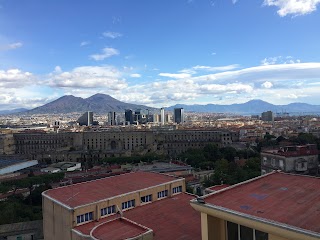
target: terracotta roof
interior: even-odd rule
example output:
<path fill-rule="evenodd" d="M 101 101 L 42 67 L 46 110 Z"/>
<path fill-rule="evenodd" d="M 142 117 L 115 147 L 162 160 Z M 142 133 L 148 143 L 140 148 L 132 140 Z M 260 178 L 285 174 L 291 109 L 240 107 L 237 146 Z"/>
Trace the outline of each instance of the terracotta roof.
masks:
<path fill-rule="evenodd" d="M 293 226 L 297 228 L 308 230 L 313 232 L 320 233 L 320 178 L 317 178 L 308 176 L 288 174 L 280 172 L 273 172 L 273 173 L 265 175 L 256 179 L 232 186 L 215 194 L 211 194 L 205 198 L 205 202 L 210 205 L 226 208 L 241 213 L 247 214 L 270 221 L 277 222 Z"/>
<path fill-rule="evenodd" d="M 167 175 L 149 172 L 130 172 L 132 173 L 122 174 L 117 176 L 100 179 L 67 186 L 48 190 L 43 193 L 44 196 L 48 196 L 65 205 L 72 208 L 106 199 L 123 194 L 170 182 L 178 179 Z"/>
<path fill-rule="evenodd" d="M 153 240 L 175 240 L 179 239 L 188 240 L 201 240 L 201 226 L 200 213 L 193 209 L 190 204 L 190 201 L 196 197 L 185 193 L 181 193 L 171 197 L 160 200 L 128 210 L 123 213 L 124 217 L 141 225 L 153 230 L 154 234 Z M 88 223 L 74 228 L 74 229 L 88 236 L 93 228 L 101 223 L 109 221 L 117 217 L 117 214 L 112 216 Z M 115 235 L 114 238 L 109 239 L 119 239 Z M 119 234 L 121 234 L 120 230 Z"/>
<path fill-rule="evenodd" d="M 119 218 L 106 223 L 104 223 L 96 227 L 92 232 L 92 236 L 96 238 L 97 239 L 110 239 L 115 240 L 130 239 L 136 237 L 149 231 L 149 229 L 143 227 L 133 223 L 123 218 L 121 219 Z"/>

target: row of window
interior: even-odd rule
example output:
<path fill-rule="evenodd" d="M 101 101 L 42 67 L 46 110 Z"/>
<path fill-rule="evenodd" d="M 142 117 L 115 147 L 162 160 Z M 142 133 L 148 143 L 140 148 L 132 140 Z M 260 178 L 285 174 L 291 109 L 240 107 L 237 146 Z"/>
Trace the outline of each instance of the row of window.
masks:
<path fill-rule="evenodd" d="M 111 214 L 116 212 L 116 208 L 115 205 L 114 205 L 104 208 L 101 209 L 101 216 L 103 216 Z"/>
<path fill-rule="evenodd" d="M 77 216 L 77 224 L 93 220 L 93 212 L 88 212 L 90 213 L 87 213 L 80 215 Z"/>
<path fill-rule="evenodd" d="M 173 193 L 174 194 L 180 192 L 182 192 L 182 186 L 177 186 L 179 187 L 175 187 L 172 189 Z"/>
<path fill-rule="evenodd" d="M 153 201 L 152 200 L 152 195 L 151 194 L 146 196 L 141 197 L 141 203 L 145 203 Z"/>
<path fill-rule="evenodd" d="M 267 233 L 250 228 L 231 222 L 227 222 L 227 240 L 268 240 L 268 233 Z"/>
<path fill-rule="evenodd" d="M 123 210 L 126 209 L 133 207 L 135 207 L 135 200 L 133 199 L 134 200 L 130 200 L 126 202 L 123 202 L 122 204 L 122 208 Z"/>
<path fill-rule="evenodd" d="M 93 212 L 88 212 L 90 213 L 87 213 L 77 216 L 77 224 L 93 220 Z M 101 216 L 103 216 L 111 214 L 116 213 L 116 206 L 114 205 L 107 207 L 101 209 Z M 130 208 L 135 207 L 135 201 L 134 199 L 122 203 L 122 210 Z M 141 197 L 141 203 L 145 203 L 153 201 L 152 200 L 152 194 Z M 164 190 L 159 192 L 158 193 L 158 199 L 168 196 L 168 190 Z M 175 187 L 172 189 L 173 193 L 183 192 L 182 191 L 182 186 L 177 186 L 179 187 Z"/>
<path fill-rule="evenodd" d="M 159 198 L 163 198 L 167 196 L 168 196 L 168 190 L 165 190 L 158 192 L 158 200 Z"/>

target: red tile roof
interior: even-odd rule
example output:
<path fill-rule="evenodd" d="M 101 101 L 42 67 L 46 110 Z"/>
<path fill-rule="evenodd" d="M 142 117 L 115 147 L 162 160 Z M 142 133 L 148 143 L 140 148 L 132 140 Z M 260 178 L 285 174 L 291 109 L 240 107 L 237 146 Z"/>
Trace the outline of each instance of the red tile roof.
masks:
<path fill-rule="evenodd" d="M 92 236 L 96 238 L 97 239 L 110 239 L 115 240 L 130 239 L 138 236 L 150 230 L 148 229 L 143 227 L 126 220 L 126 219 L 122 218 L 122 219 L 119 218 L 106 223 L 104 223 L 96 227 L 92 232 Z"/>
<path fill-rule="evenodd" d="M 185 193 L 181 193 L 171 197 L 160 200 L 123 212 L 123 217 L 142 225 L 153 230 L 154 234 L 154 240 L 175 240 L 179 239 L 188 240 L 201 240 L 201 226 L 200 213 L 193 209 L 190 204 L 190 200 L 194 199 L 194 196 Z M 76 227 L 74 229 L 83 234 L 88 235 L 93 228 L 101 223 L 109 221 L 117 217 L 117 215 L 113 215 L 113 216 L 95 221 Z M 117 239 L 115 235 L 114 237 L 109 239 Z"/>
<path fill-rule="evenodd" d="M 242 213 L 252 215 L 256 217 L 289 225 L 302 229 L 320 233 L 320 178 L 299 175 L 287 174 L 279 172 L 274 172 L 251 181 L 245 182 L 241 184 L 232 186 L 215 194 L 212 194 L 205 198 L 205 202 L 210 205 L 223 207 L 229 209 Z"/>
<path fill-rule="evenodd" d="M 105 178 L 88 182 L 81 183 L 53 189 L 45 191 L 43 194 L 45 196 L 51 197 L 59 202 L 72 208 L 106 199 L 123 194 L 166 183 L 176 180 L 177 178 L 170 176 L 162 174 L 147 172 L 133 172 L 112 177 Z"/>

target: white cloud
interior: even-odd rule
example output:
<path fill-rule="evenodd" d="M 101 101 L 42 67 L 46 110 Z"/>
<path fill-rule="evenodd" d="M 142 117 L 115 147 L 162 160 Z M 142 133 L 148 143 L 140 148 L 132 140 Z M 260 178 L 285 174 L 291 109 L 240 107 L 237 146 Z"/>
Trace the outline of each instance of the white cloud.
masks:
<path fill-rule="evenodd" d="M 199 87 L 203 94 L 203 92 L 210 93 L 228 93 L 226 92 L 233 93 L 245 93 L 243 92 L 249 93 L 253 91 L 253 87 L 252 86 L 240 83 L 234 83 L 230 84 L 223 85 L 219 84 L 204 84 Z"/>
<path fill-rule="evenodd" d="M 235 4 L 239 1 L 237 0 L 232 0 L 232 3 Z"/>
<path fill-rule="evenodd" d="M 80 44 L 81 48 L 83 46 L 89 45 L 91 43 L 88 41 L 82 41 Z"/>
<path fill-rule="evenodd" d="M 319 101 L 318 87 L 320 80 L 320 63 L 296 63 L 292 64 L 283 64 L 265 65 L 196 76 L 186 72 L 170 73 L 159 74 L 170 79 L 163 78 L 153 81 L 137 81 L 127 82 L 123 76 L 137 76 L 133 68 L 129 66 L 118 68 L 111 66 L 83 66 L 66 71 L 57 66 L 51 74 L 40 76 L 35 76 L 30 73 L 15 69 L 0 72 L 0 102 L 17 107 L 16 103 L 35 106 L 46 100 L 46 96 L 52 95 L 42 90 L 31 90 L 30 85 L 34 89 L 42 87 L 57 92 L 61 95 L 66 94 L 72 94 L 76 96 L 87 97 L 96 93 L 107 93 L 120 100 L 132 103 L 136 103 L 159 107 L 173 105 L 177 103 L 195 104 L 208 103 L 217 103 L 221 104 L 243 102 L 253 99 L 260 99 L 278 104 L 283 104 L 295 101 L 305 102 L 307 99 L 310 103 Z M 289 60 L 294 59 L 289 56 L 283 59 Z M 40 82 L 36 79 L 45 79 Z"/>
<path fill-rule="evenodd" d="M 110 66 L 81 66 L 83 67 L 78 67 L 69 72 L 55 72 L 49 75 L 47 82 L 48 85 L 52 87 L 65 88 L 95 88 L 99 89 L 101 88 L 114 90 L 118 90 L 123 89 L 127 87 L 127 83 L 122 77 L 122 75 L 120 71 L 114 67 Z"/>
<path fill-rule="evenodd" d="M 8 45 L 9 49 L 16 49 L 21 47 L 24 45 L 20 42 L 15 42 L 17 43 L 13 43 Z"/>
<path fill-rule="evenodd" d="M 0 87 L 3 88 L 8 88 L 12 87 L 16 88 L 20 88 L 29 84 L 35 80 L 33 75 L 29 72 L 24 72 L 19 69 L 10 69 L 6 71 L 4 70 L 0 70 Z"/>
<path fill-rule="evenodd" d="M 308 14 L 316 10 L 317 6 L 320 2 L 320 0 L 264 0 L 264 5 L 267 6 L 274 6 L 280 9 L 276 12 L 282 17 L 289 15 L 291 15 L 295 16 Z"/>
<path fill-rule="evenodd" d="M 179 71 L 179 73 L 183 73 L 191 75 L 198 73 L 194 70 L 192 69 L 183 69 Z"/>
<path fill-rule="evenodd" d="M 107 47 L 103 49 L 102 48 L 102 53 L 100 54 L 96 54 L 90 55 L 90 58 L 96 60 L 96 61 L 100 61 L 110 57 L 112 56 L 119 55 L 119 51 L 116 49 Z"/>
<path fill-rule="evenodd" d="M 172 73 L 159 73 L 159 76 L 172 78 L 177 79 L 190 78 L 191 76 L 190 74 L 184 73 L 180 73 L 176 74 Z"/>
<path fill-rule="evenodd" d="M 104 32 L 103 35 L 104 37 L 111 38 L 113 39 L 118 38 L 122 36 L 122 34 L 117 32 Z"/>
<path fill-rule="evenodd" d="M 231 64 L 233 65 L 221 66 L 216 67 L 208 66 L 203 66 L 199 65 L 192 67 L 192 69 L 197 70 L 215 71 L 227 71 L 232 70 L 240 67 L 239 66 L 238 64 Z"/>
<path fill-rule="evenodd" d="M 60 66 L 56 66 L 54 70 L 56 73 L 61 73 L 62 71 L 61 67 Z"/>
<path fill-rule="evenodd" d="M 267 88 L 268 89 L 273 87 L 273 84 L 271 82 L 267 81 L 263 83 L 260 85 L 264 88 Z"/>
<path fill-rule="evenodd" d="M 130 77 L 135 78 L 140 78 L 142 76 L 140 74 L 134 73 L 130 75 Z"/>
<path fill-rule="evenodd" d="M 300 59 L 296 59 L 291 56 L 281 57 L 283 56 L 275 56 L 277 57 L 272 57 L 264 58 L 261 62 L 262 65 L 266 65 L 281 64 L 290 64 L 299 63 L 301 62 Z"/>
<path fill-rule="evenodd" d="M 19 42 L 14 42 L 16 43 L 12 43 L 4 45 L 0 45 L 0 51 L 13 50 L 19 48 L 21 48 L 23 45 L 23 43 Z"/>

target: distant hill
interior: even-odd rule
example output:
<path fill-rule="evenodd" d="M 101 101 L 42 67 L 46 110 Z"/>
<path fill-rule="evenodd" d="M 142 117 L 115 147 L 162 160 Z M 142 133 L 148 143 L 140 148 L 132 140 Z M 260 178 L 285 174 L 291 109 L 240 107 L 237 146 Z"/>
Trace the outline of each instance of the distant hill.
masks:
<path fill-rule="evenodd" d="M 12 114 L 21 113 L 28 111 L 28 109 L 24 108 L 17 108 L 19 109 L 7 110 L 0 110 L 0 115 L 8 115 Z"/>
<path fill-rule="evenodd" d="M 56 100 L 44 105 L 27 111 L 26 110 L 16 111 L 19 109 L 12 110 L 11 113 L 14 111 L 30 114 L 41 114 L 64 113 L 93 111 L 95 113 L 106 113 L 110 111 L 120 112 L 124 112 L 125 109 L 148 109 L 152 111 L 157 110 L 151 107 L 122 102 L 108 95 L 102 94 L 96 94 L 87 98 L 76 97 L 71 95 L 63 96 Z M 265 111 L 281 112 L 296 113 L 320 113 L 320 105 L 312 105 L 304 103 L 293 103 L 286 105 L 274 105 L 261 100 L 252 100 L 245 103 L 226 105 L 211 104 L 203 105 L 190 105 L 178 104 L 165 109 L 171 111 L 175 108 L 181 107 L 185 109 L 185 111 L 192 112 L 211 112 L 224 113 L 247 114 L 260 114 Z"/>
<path fill-rule="evenodd" d="M 179 104 L 169 107 L 168 110 L 172 110 L 175 108 L 183 107 L 185 111 L 200 112 L 213 112 L 226 113 L 247 114 L 254 114 L 254 113 L 258 114 L 262 112 L 269 111 L 278 112 L 299 113 L 307 112 L 311 113 L 320 113 L 320 105 L 312 105 L 304 103 L 293 103 L 286 105 L 274 105 L 264 101 L 260 100 L 252 100 L 245 103 L 238 104 L 224 105 L 213 104 L 201 105 L 187 105 Z"/>
<path fill-rule="evenodd" d="M 108 95 L 102 94 L 96 94 L 88 98 L 77 97 L 70 95 L 63 96 L 56 100 L 42 106 L 33 109 L 26 112 L 29 114 L 42 114 L 63 113 L 80 112 L 92 111 L 95 113 L 106 113 L 111 111 L 120 112 L 124 112 L 125 109 L 148 109 L 152 110 L 155 108 L 145 106 L 143 105 L 139 105 L 122 102 Z"/>

